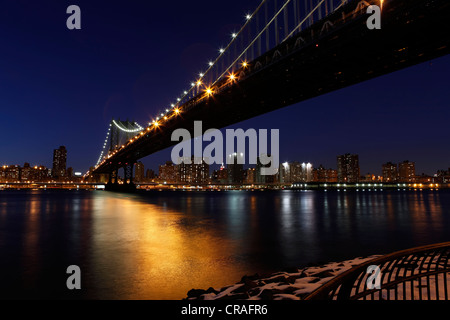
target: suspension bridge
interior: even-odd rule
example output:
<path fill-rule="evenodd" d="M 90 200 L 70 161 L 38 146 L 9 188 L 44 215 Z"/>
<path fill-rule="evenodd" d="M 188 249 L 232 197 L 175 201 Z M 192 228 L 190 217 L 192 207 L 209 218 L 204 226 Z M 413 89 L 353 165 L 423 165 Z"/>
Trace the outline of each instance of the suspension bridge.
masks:
<path fill-rule="evenodd" d="M 203 127 L 219 129 L 238 122 L 333 91 L 448 54 L 450 49 L 450 35 L 447 23 L 450 12 L 450 2 L 444 0 L 263 0 L 255 10 L 245 16 L 241 29 L 230 35 L 228 46 L 218 49 L 217 56 L 207 63 L 207 69 L 195 78 L 170 106 L 163 108 L 148 124 L 141 126 L 135 122 L 113 120 L 110 124 L 102 151 L 95 167 L 85 175 L 108 174 L 110 189 L 118 189 L 117 178 L 119 169 L 124 168 L 124 182 L 121 188 L 133 188 L 133 165 L 137 160 L 176 144 L 170 137 L 176 128 L 184 128 L 194 134 L 194 120 L 203 120 Z M 367 25 L 368 14 L 367 9 L 371 4 L 381 7 L 381 30 L 370 30 Z"/>

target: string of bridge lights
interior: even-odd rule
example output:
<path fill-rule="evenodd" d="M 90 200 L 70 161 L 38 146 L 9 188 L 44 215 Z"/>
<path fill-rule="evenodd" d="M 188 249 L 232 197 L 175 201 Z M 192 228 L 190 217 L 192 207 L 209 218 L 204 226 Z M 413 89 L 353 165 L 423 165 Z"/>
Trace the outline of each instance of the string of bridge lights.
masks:
<path fill-rule="evenodd" d="M 184 91 L 180 97 L 176 98 L 176 102 L 171 104 L 171 106 L 157 116 L 149 123 L 146 129 L 138 125 L 138 128 L 134 129 L 130 129 L 124 128 L 119 125 L 113 120 L 114 125 L 123 131 L 131 133 L 140 132 L 133 138 L 129 140 L 127 144 L 131 143 L 145 134 L 145 131 L 151 131 L 152 128 L 157 129 L 161 125 L 161 121 L 166 120 L 181 113 L 180 103 L 194 90 L 199 90 L 202 85 L 205 87 L 204 92 L 207 96 L 212 96 L 214 93 L 212 87 L 228 73 L 228 78 L 232 81 L 236 80 L 236 75 L 228 71 L 239 62 L 242 57 L 273 21 L 282 11 L 291 0 L 288 0 L 267 25 L 244 50 L 225 70 L 216 80 L 212 82 L 211 86 L 208 86 L 203 83 L 204 78 L 214 67 L 227 52 L 252 19 L 259 11 L 263 5 L 268 1 L 266 0 L 262 0 L 262 1 L 252 14 L 248 13 L 245 16 L 245 22 L 238 32 L 233 32 L 231 35 L 231 40 L 225 48 L 222 47 L 218 50 L 219 54 L 215 60 L 211 60 L 207 62 L 208 67 L 206 71 L 198 73 L 199 79 L 191 83 L 190 89 Z M 118 149 L 110 153 L 102 160 L 111 128 L 109 128 L 103 149 L 96 166 L 97 167 L 125 147 L 127 145 L 123 145 Z M 241 62 L 241 66 L 245 68 L 248 67 L 248 62 L 244 60 Z M 323 0 L 311 11 L 313 12 L 325 1 Z M 301 24 L 307 19 L 304 19 Z"/>
<path fill-rule="evenodd" d="M 150 131 L 152 126 L 157 129 L 160 125 L 160 120 L 166 120 L 170 117 L 169 113 L 173 112 L 173 115 L 177 115 L 181 113 L 179 105 L 193 90 L 203 85 L 203 79 L 220 60 L 224 56 L 253 17 L 267 0 L 263 0 L 254 12 L 253 14 L 247 13 L 245 16 L 245 22 L 239 31 L 231 34 L 231 40 L 227 46 L 218 50 L 219 54 L 214 61 L 209 61 L 207 71 L 199 73 L 199 79 L 191 83 L 191 87 L 187 90 L 186 89 L 180 97 L 176 98 L 176 103 L 172 103 L 168 109 L 156 116 L 154 120 L 148 124 L 147 131 Z M 106 145 L 111 131 L 111 123 L 103 147 L 103 149 L 97 162 L 96 167 L 118 152 L 121 149 L 125 147 L 123 144 L 118 150 L 114 151 L 103 158 L 105 154 Z M 121 130 L 130 133 L 141 132 L 127 142 L 131 143 L 144 134 L 145 129 L 138 125 L 138 128 L 132 129 L 123 128 L 113 120 L 112 123 Z M 210 87 L 206 87 L 205 92 L 209 97 L 213 92 Z M 229 76 L 230 80 L 234 81 L 236 77 L 232 72 Z M 225 74 L 221 74 L 214 82 L 215 83 L 221 79 Z M 247 68 L 248 64 L 245 60 L 241 65 Z M 231 66 L 226 69 L 229 70 Z"/>
<path fill-rule="evenodd" d="M 267 0 L 263 0 L 257 8 L 252 14 L 248 13 L 245 16 L 245 22 L 239 31 L 231 33 L 231 40 L 228 45 L 224 48 L 219 48 L 219 54 L 215 60 L 211 60 L 207 62 L 208 67 L 206 71 L 198 73 L 199 79 L 191 83 L 190 89 L 184 91 L 182 95 L 176 99 L 176 103 L 172 103 L 170 106 L 170 109 L 167 109 L 162 113 L 154 118 L 156 119 L 149 123 L 150 126 L 153 125 L 157 127 L 159 126 L 158 120 L 166 118 L 170 112 L 173 111 L 176 113 L 180 112 L 179 106 L 182 101 L 194 90 L 200 88 L 200 86 L 204 85 L 203 80 L 204 78 L 226 53 L 242 32 L 255 14 L 259 11 L 262 6 Z M 213 94 L 212 89 L 206 85 L 204 91 L 208 96 Z M 221 79 L 225 75 L 223 74 L 214 81 L 214 84 Z M 235 74 L 230 74 L 231 81 L 235 79 Z M 244 67 L 248 65 L 248 62 L 243 62 Z"/>
<path fill-rule="evenodd" d="M 95 167 L 97 167 L 99 165 L 103 158 L 103 154 L 104 155 L 107 143 L 111 130 L 111 128 L 112 124 L 110 122 L 106 137 L 104 142 L 103 147 L 97 162 Z"/>
<path fill-rule="evenodd" d="M 102 160 L 106 150 L 107 144 L 111 131 L 112 124 L 113 124 L 119 129 L 125 132 L 130 133 L 139 132 L 145 129 L 136 122 L 133 123 L 138 127 L 134 129 L 128 129 L 124 127 L 119 124 L 114 120 L 111 120 L 113 121 L 109 124 L 109 128 L 108 128 L 106 137 L 104 141 L 103 147 L 97 162 L 96 167 L 100 164 Z"/>

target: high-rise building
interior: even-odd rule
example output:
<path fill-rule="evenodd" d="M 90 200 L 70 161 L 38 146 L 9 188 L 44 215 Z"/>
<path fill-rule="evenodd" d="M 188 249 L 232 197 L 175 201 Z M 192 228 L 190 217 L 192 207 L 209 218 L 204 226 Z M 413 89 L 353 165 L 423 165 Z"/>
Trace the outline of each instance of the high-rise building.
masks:
<path fill-rule="evenodd" d="M 276 173 L 272 175 L 263 175 L 262 173 L 262 169 L 264 168 L 268 168 L 272 165 L 270 163 L 266 165 L 262 164 L 261 159 L 262 158 L 258 156 L 257 161 L 255 173 L 255 183 L 260 184 L 272 184 L 277 182 L 279 178 L 279 167 Z M 269 157 L 270 159 L 270 155 L 266 155 Z"/>
<path fill-rule="evenodd" d="M 300 181 L 306 182 L 310 182 L 313 181 L 313 165 L 310 163 L 302 163 L 301 166 L 301 174 Z"/>
<path fill-rule="evenodd" d="M 281 183 L 291 183 L 291 164 L 288 162 L 283 162 L 285 163 L 281 163 L 278 172 L 278 176 L 279 174 L 278 181 Z"/>
<path fill-rule="evenodd" d="M 280 183 L 306 182 L 310 182 L 314 180 L 313 169 L 313 165 L 310 163 L 302 163 L 294 162 L 288 163 L 290 162 L 285 162 L 280 165 L 279 173 L 278 177 Z"/>
<path fill-rule="evenodd" d="M 159 166 L 159 179 L 164 182 L 171 183 L 175 183 L 177 180 L 177 172 L 176 167 L 173 163 L 172 161 L 167 161 L 166 164 Z"/>
<path fill-rule="evenodd" d="M 382 165 L 382 172 L 383 182 L 397 182 L 398 180 L 398 171 L 397 164 L 394 164 L 390 162 L 389 162 Z"/>
<path fill-rule="evenodd" d="M 140 183 L 144 182 L 145 174 L 144 176 L 145 172 L 144 164 L 140 161 L 138 161 L 135 165 L 135 181 L 136 183 Z"/>
<path fill-rule="evenodd" d="M 52 177 L 56 179 L 61 179 L 66 177 L 66 173 L 67 151 L 65 147 L 65 146 L 60 146 L 59 148 L 54 150 L 53 155 Z"/>
<path fill-rule="evenodd" d="M 415 180 L 415 163 L 407 160 L 400 163 L 399 162 L 398 171 L 398 178 L 400 182 L 414 182 Z"/>
<path fill-rule="evenodd" d="M 337 171 L 333 169 L 327 169 L 322 165 L 320 165 L 317 169 L 313 169 L 313 181 L 320 182 L 325 182 L 330 183 L 339 181 L 338 180 L 337 175 Z"/>
<path fill-rule="evenodd" d="M 19 165 L 5 165 L 0 168 L 0 181 L 3 182 L 7 182 L 7 181 L 11 182 L 15 182 L 20 180 L 20 169 L 21 169 Z"/>
<path fill-rule="evenodd" d="M 248 168 L 245 172 L 244 184 L 254 184 L 256 180 L 256 169 L 254 168 Z"/>
<path fill-rule="evenodd" d="M 155 179 L 155 173 L 152 169 L 148 169 L 147 168 L 145 177 L 147 181 L 151 181 Z"/>
<path fill-rule="evenodd" d="M 243 183 L 244 179 L 244 171 L 242 158 L 243 154 L 234 153 L 229 155 L 228 154 L 227 169 L 228 183 L 241 185 Z"/>
<path fill-rule="evenodd" d="M 177 167 L 177 182 L 187 184 L 199 184 L 197 185 L 206 184 L 209 182 L 209 166 L 203 158 L 192 157 L 190 163 L 181 162 Z"/>
<path fill-rule="evenodd" d="M 224 184 L 228 183 L 228 172 L 224 165 L 222 164 L 219 170 L 214 170 L 214 171 L 212 175 L 212 179 L 214 183 Z"/>
<path fill-rule="evenodd" d="M 358 155 L 344 154 L 346 155 L 341 155 L 337 157 L 337 162 L 338 182 L 343 182 L 354 183 L 359 181 L 360 177 L 359 157 Z"/>

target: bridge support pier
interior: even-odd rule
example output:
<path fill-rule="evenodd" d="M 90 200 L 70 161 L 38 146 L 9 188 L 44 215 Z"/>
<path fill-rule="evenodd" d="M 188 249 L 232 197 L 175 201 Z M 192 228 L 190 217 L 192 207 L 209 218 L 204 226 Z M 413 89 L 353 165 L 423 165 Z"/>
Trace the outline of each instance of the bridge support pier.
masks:
<path fill-rule="evenodd" d="M 134 165 L 132 164 L 127 164 L 123 167 L 124 171 L 124 179 L 122 184 L 119 184 L 118 179 L 118 170 L 116 169 L 109 173 L 109 180 L 105 188 L 106 191 L 123 192 L 132 192 L 136 190 L 136 186 L 133 182 L 133 169 Z"/>

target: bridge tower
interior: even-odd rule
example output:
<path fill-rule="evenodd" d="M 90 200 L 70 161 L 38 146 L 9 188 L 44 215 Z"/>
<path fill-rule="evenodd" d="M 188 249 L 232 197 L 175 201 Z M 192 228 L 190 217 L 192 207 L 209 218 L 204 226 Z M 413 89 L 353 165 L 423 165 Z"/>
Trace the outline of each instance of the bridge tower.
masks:
<path fill-rule="evenodd" d="M 143 129 L 137 122 L 128 120 L 124 121 L 119 119 L 112 119 L 110 125 L 109 149 L 107 154 L 112 154 L 118 150 L 138 133 Z M 119 169 L 114 169 L 109 172 L 108 182 L 106 186 L 106 190 L 117 191 L 130 191 L 135 190 L 135 187 L 133 179 L 134 161 L 124 163 L 118 163 L 116 168 L 122 168 L 124 173 L 122 183 L 119 183 Z"/>

